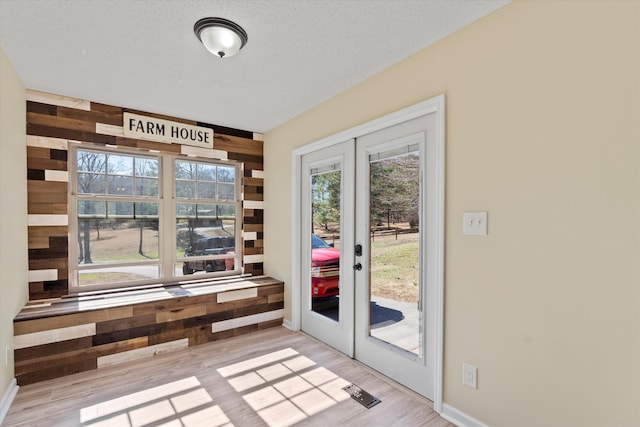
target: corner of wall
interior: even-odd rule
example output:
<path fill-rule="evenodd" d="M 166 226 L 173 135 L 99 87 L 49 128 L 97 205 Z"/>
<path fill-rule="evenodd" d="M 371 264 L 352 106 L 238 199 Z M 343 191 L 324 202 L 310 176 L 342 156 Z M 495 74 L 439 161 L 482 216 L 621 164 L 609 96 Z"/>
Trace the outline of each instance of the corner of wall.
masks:
<path fill-rule="evenodd" d="M 27 215 L 26 118 L 26 89 L 2 48 L 0 48 L 0 91 L 2 95 L 0 102 L 0 216 L 3 220 L 0 224 L 0 327 L 0 423 L 17 392 L 14 376 L 13 347 L 13 319 L 28 299 L 27 279 L 28 263 Z"/>

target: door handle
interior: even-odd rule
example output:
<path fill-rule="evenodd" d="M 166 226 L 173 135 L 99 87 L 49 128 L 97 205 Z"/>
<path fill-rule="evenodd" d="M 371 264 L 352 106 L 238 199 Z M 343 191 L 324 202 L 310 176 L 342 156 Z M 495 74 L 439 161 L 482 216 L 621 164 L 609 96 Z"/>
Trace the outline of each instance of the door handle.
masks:
<path fill-rule="evenodd" d="M 361 263 L 358 263 L 353 266 L 354 270 L 360 271 L 361 269 L 362 271 L 362 267 Z"/>

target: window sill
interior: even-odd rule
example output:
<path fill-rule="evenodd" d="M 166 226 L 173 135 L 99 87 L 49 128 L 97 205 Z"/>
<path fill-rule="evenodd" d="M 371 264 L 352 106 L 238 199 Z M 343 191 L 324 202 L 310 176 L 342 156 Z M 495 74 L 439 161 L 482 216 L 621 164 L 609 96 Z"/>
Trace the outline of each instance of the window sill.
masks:
<path fill-rule="evenodd" d="M 238 275 L 194 280 L 183 280 L 161 284 L 105 290 L 71 293 L 61 298 L 29 301 L 17 315 L 13 321 L 16 322 L 111 308 L 178 298 L 186 298 L 243 289 L 280 284 L 278 280 L 265 276 Z"/>

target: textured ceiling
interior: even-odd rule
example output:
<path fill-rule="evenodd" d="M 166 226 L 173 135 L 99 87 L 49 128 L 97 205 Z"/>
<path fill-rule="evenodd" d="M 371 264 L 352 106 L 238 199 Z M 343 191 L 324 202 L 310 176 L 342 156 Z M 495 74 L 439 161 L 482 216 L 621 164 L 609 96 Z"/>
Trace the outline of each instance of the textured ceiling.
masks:
<path fill-rule="evenodd" d="M 217 0 L 0 0 L 0 43 L 27 88 L 258 132 L 265 132 L 416 52 L 507 3 L 501 0 Z M 208 16 L 224 17 L 240 24 L 248 32 L 249 42 L 236 56 L 222 60 L 208 53 L 193 33 L 193 25 L 199 19 Z"/>

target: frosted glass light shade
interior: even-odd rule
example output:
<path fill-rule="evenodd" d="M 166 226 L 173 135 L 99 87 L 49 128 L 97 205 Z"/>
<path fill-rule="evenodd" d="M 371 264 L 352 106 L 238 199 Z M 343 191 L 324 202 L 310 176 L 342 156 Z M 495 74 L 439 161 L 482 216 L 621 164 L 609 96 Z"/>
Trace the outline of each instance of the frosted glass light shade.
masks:
<path fill-rule="evenodd" d="M 235 55 L 246 43 L 248 39 L 245 31 L 238 25 L 231 21 L 221 18 L 203 18 L 196 23 L 194 27 L 194 31 L 196 35 L 207 49 L 212 53 L 220 57 L 229 57 Z"/>

